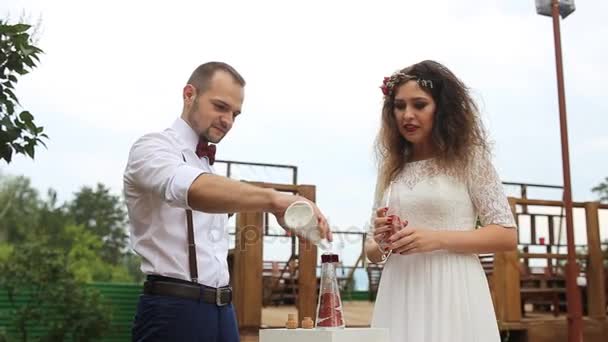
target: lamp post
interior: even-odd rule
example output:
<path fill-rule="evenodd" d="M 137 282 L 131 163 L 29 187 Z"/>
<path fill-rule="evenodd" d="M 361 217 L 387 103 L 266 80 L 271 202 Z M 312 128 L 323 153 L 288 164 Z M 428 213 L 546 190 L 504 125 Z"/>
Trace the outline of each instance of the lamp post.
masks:
<path fill-rule="evenodd" d="M 567 248 L 566 280 L 567 294 L 568 322 L 568 342 L 579 342 L 583 341 L 582 310 L 580 293 L 577 284 L 577 280 L 579 273 L 579 268 L 576 260 L 574 234 L 573 227 L 571 181 L 568 140 L 566 107 L 564 85 L 561 44 L 560 23 L 559 15 L 565 18 L 575 10 L 574 0 L 536 0 L 537 13 L 541 15 L 552 16 L 553 23 L 555 51 L 559 107 L 561 140 L 563 172 L 564 190 L 564 202 L 566 218 Z"/>

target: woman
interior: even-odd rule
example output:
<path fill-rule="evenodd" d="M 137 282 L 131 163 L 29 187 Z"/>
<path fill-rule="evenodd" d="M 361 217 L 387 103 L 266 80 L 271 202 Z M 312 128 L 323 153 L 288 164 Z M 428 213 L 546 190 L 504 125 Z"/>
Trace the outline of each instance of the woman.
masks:
<path fill-rule="evenodd" d="M 382 88 L 384 95 L 381 126 L 377 141 L 379 172 L 375 198 L 374 229 L 366 243 L 366 253 L 371 262 L 386 261 L 379 288 L 371 326 L 388 328 L 392 342 L 482 342 L 501 341 L 486 277 L 476 254 L 513 250 L 518 243 L 514 219 L 498 176 L 490 160 L 488 143 L 475 105 L 466 86 L 447 68 L 435 61 L 422 61 L 385 78 Z M 387 215 L 387 202 L 396 215 Z"/>

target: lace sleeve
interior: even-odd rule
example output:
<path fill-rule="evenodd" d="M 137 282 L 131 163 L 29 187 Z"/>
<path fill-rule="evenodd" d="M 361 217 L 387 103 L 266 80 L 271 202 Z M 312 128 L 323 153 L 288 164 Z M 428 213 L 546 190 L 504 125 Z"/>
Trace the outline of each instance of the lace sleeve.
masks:
<path fill-rule="evenodd" d="M 468 172 L 468 183 L 469 193 L 474 206 L 481 223 L 484 226 L 491 224 L 499 225 L 505 227 L 515 228 L 516 224 L 502 184 L 500 180 L 497 172 L 492 164 L 488 153 L 477 153 L 471 162 Z"/>

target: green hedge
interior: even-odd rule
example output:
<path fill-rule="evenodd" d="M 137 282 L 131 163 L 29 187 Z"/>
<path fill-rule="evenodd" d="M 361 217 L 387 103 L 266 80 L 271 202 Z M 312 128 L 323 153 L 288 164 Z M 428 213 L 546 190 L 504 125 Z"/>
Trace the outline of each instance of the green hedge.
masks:
<path fill-rule="evenodd" d="M 105 302 L 112 308 L 112 318 L 111 329 L 105 337 L 100 341 L 107 342 L 131 341 L 131 327 L 137 304 L 138 298 L 142 290 L 142 286 L 138 284 L 95 283 L 88 285 L 97 290 L 102 294 Z M 8 299 L 6 291 L 0 290 L 0 341 L 3 330 L 10 335 L 16 334 L 15 328 L 10 325 L 10 318 L 7 314 L 11 308 L 11 304 Z M 355 291 L 348 294 L 343 294 L 343 300 L 368 300 L 368 293 L 365 291 Z M 32 340 L 36 340 L 36 336 L 39 336 L 45 332 L 42 327 L 32 327 L 27 331 L 31 334 Z M 27 294 L 24 293 L 15 298 L 17 304 L 27 300 Z"/>
<path fill-rule="evenodd" d="M 97 283 L 93 283 L 88 285 L 99 291 L 103 297 L 105 302 L 112 308 L 112 321 L 110 331 L 101 341 L 107 342 L 131 341 L 131 326 L 135 312 L 139 295 L 142 289 L 141 285 L 135 284 Z M 15 334 L 16 330 L 11 324 L 11 317 L 9 317 L 9 313 L 12 307 L 5 290 L 0 290 L 0 341 L 3 331 L 10 336 Z M 42 327 L 36 327 L 34 326 L 27 330 L 34 342 L 37 336 L 43 335 L 44 331 Z M 14 298 L 18 306 L 20 302 L 25 302 L 29 298 L 25 292 Z"/>

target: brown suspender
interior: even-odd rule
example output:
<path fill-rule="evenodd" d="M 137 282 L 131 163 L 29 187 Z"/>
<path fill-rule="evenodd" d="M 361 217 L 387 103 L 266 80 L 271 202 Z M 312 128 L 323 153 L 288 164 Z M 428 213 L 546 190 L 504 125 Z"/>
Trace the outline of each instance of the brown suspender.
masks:
<path fill-rule="evenodd" d="M 198 282 L 197 258 L 196 255 L 196 247 L 194 237 L 193 221 L 192 214 L 192 210 L 188 209 L 187 208 L 186 212 L 188 231 L 188 251 L 189 261 L 190 275 L 192 282 Z"/>
<path fill-rule="evenodd" d="M 193 219 L 192 214 L 192 210 L 186 208 L 187 227 L 188 229 L 187 233 L 188 245 L 188 250 L 189 266 L 191 281 L 197 283 L 198 281 L 197 256 L 196 258 L 196 246 L 194 236 Z M 186 162 L 186 157 L 182 154 L 184 162 Z"/>

